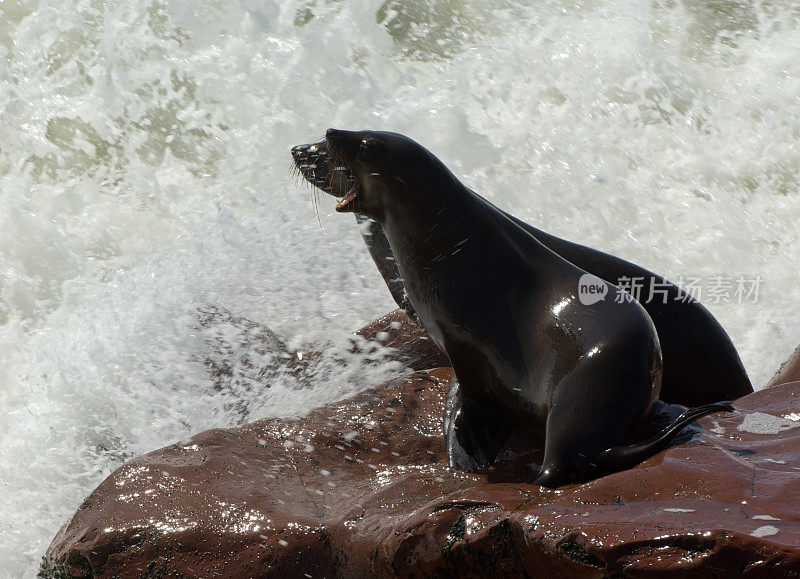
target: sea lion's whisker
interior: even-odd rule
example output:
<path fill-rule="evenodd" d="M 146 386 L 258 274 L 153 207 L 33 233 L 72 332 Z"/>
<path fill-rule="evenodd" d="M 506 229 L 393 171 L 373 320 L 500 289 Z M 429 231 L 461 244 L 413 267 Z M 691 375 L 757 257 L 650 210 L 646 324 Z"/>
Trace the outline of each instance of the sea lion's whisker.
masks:
<path fill-rule="evenodd" d="M 319 209 L 318 192 L 316 188 L 312 188 L 312 202 L 319 226 L 321 231 L 324 236 L 324 229 L 321 223 L 320 215 L 319 213 Z"/>

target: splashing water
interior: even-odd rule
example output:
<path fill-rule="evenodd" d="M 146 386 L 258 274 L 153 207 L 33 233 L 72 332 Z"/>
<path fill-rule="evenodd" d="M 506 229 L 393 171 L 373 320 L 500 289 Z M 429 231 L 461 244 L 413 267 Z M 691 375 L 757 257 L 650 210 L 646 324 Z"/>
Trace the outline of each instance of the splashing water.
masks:
<path fill-rule="evenodd" d="M 55 532 L 93 488 L 122 461 L 209 428 L 234 425 L 257 417 L 296 414 L 381 381 L 399 369 L 382 363 L 382 352 L 351 354 L 349 332 L 394 307 L 351 219 L 333 213 L 333 199 L 319 198 L 322 228 L 315 218 L 311 191 L 291 179 L 290 146 L 319 139 L 327 128 L 394 130 L 410 135 L 443 159 L 467 185 L 539 228 L 633 260 L 671 278 L 760 277 L 756 303 L 703 299 L 733 337 L 758 388 L 800 341 L 800 320 L 791 314 L 798 299 L 800 192 L 800 12 L 793 1 L 640 2 L 612 0 L 524 2 L 282 0 L 160 0 L 5 0 L 0 8 L 0 512 L 5 529 L 0 539 L 0 575 L 31 576 Z M 279 362 L 282 340 L 288 348 L 316 342 L 324 351 L 312 389 L 278 367 L 265 390 L 251 369 Z M 210 370 L 218 362 L 229 366 L 228 383 Z M 252 339 L 275 345 L 255 352 Z"/>

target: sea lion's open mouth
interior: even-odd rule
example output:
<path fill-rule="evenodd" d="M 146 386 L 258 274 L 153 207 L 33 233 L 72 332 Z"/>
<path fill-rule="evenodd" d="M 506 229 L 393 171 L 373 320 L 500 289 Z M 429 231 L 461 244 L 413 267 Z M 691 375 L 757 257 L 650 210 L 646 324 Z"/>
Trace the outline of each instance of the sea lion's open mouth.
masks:
<path fill-rule="evenodd" d="M 339 198 L 335 209 L 339 212 L 344 212 L 357 197 L 360 190 L 360 185 L 355 175 L 340 158 L 331 154 L 327 141 L 325 140 L 316 143 L 296 146 L 291 150 L 295 165 L 300 174 L 311 184 L 328 194 Z"/>
<path fill-rule="evenodd" d="M 338 211 L 344 211 L 351 202 L 356 199 L 359 191 L 358 181 L 356 180 L 351 190 L 342 198 L 337 202 L 336 209 Z"/>

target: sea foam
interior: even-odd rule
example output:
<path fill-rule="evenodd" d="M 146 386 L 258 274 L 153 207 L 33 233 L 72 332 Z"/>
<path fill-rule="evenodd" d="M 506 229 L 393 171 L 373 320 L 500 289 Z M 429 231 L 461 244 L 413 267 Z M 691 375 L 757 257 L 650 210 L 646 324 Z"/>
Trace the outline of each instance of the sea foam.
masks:
<path fill-rule="evenodd" d="M 409 134 L 442 158 L 467 185 L 538 228 L 633 260 L 671 278 L 699 278 L 707 288 L 717 278 L 761 279 L 756 303 L 702 299 L 731 335 L 756 386 L 760 388 L 800 340 L 798 277 L 800 201 L 800 73 L 798 15 L 792 3 L 667 2 L 449 2 L 138 0 L 5 0 L 0 17 L 0 475 L 1 575 L 32 576 L 49 541 L 89 492 L 122 461 L 208 428 L 230 426 L 255 417 L 297 414 L 381 381 L 398 369 L 381 363 L 383 353 L 351 354 L 349 332 L 394 307 L 350 217 L 334 214 L 331 199 L 317 196 L 291 176 L 290 146 L 319 139 L 328 127 L 385 129 Z M 275 373 L 270 389 L 257 388 L 240 363 L 235 388 L 219 388 L 206 362 L 221 342 L 239 363 L 248 355 L 248 324 L 246 319 L 268 327 L 291 347 L 318 344 L 325 354 L 312 389 L 288 373 Z M 227 313 L 208 326 L 199 322 L 208 309 Z"/>

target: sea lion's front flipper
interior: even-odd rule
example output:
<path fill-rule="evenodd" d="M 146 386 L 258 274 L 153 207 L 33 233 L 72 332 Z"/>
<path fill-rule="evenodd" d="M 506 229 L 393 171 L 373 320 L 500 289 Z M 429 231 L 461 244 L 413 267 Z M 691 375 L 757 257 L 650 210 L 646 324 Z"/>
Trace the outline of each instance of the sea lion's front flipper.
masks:
<path fill-rule="evenodd" d="M 403 281 L 387 238 L 381 226 L 375 221 L 363 215 L 356 213 L 355 217 L 360 227 L 360 232 L 369 252 L 397 305 L 420 326 L 421 324 L 411 303 L 406 293 Z"/>
<path fill-rule="evenodd" d="M 491 466 L 507 440 L 511 430 L 509 422 L 505 417 L 463 395 L 457 377 L 451 381 L 445 405 L 443 423 L 449 467 L 458 471 L 473 472 L 484 470 Z"/>

